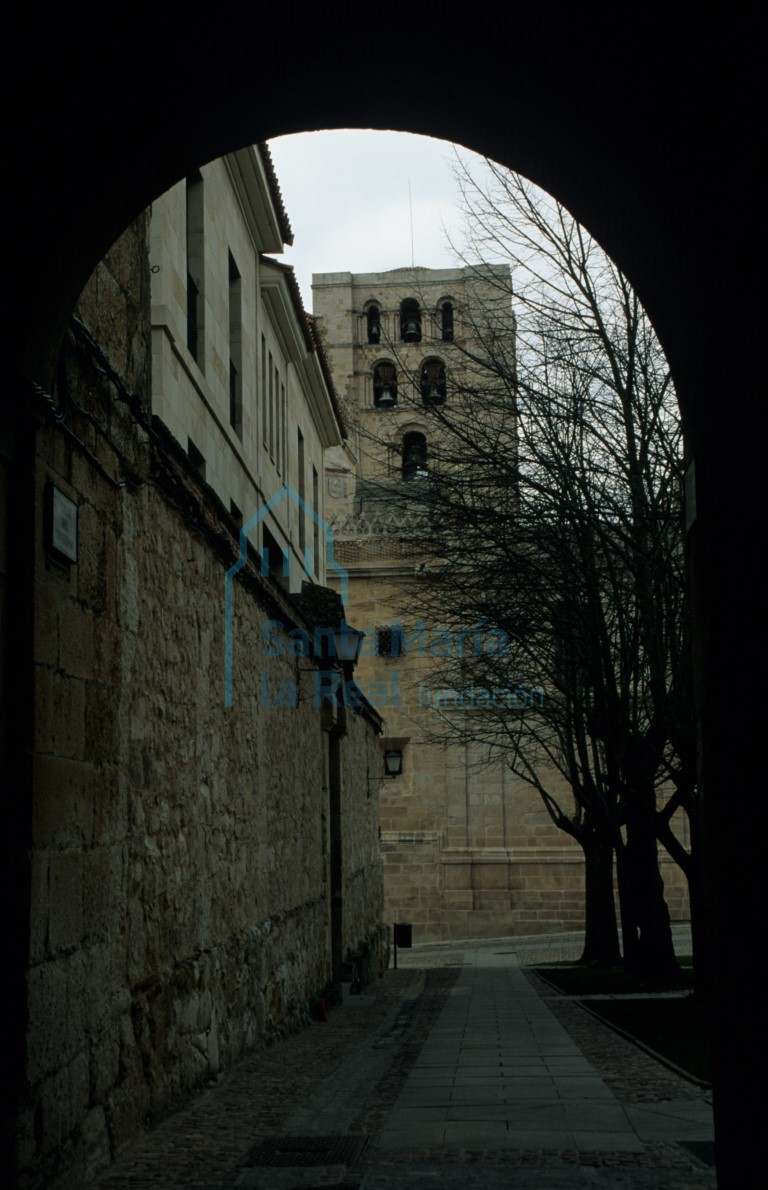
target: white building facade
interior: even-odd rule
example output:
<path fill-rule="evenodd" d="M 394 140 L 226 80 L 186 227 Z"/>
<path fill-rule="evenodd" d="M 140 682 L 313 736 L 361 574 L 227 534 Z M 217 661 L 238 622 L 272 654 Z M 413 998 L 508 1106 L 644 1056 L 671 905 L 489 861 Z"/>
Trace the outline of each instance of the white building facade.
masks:
<path fill-rule="evenodd" d="M 323 515 L 323 465 L 325 449 L 342 444 L 344 429 L 330 378 L 311 320 L 306 317 L 292 269 L 267 255 L 281 252 L 293 238 L 266 146 L 249 147 L 212 162 L 165 193 L 153 204 L 151 229 L 153 386 L 153 411 L 189 455 L 197 469 L 239 527 L 246 526 L 250 543 L 259 551 L 269 572 L 293 593 L 299 590 L 303 579 L 325 582 L 325 551 L 320 525 Z"/>

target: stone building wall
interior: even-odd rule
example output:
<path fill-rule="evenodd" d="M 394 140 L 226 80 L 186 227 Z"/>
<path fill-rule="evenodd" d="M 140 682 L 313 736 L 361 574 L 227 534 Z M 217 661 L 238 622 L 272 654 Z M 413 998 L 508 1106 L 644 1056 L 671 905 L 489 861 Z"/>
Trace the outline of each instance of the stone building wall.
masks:
<path fill-rule="evenodd" d="M 195 473 L 185 453 L 149 414 L 150 344 L 146 221 L 141 219 L 115 246 L 88 284 L 79 304 L 80 323 L 64 346 L 54 399 L 41 397 L 35 468 L 35 718 L 28 840 L 30 893 L 25 1071 L 18 1134 L 19 1186 L 79 1186 L 142 1128 L 254 1046 L 304 1021 L 310 998 L 322 993 L 332 976 L 329 870 L 328 735 L 321 710 L 310 696 L 312 660 L 260 648 L 267 619 L 295 625 L 295 607 L 250 561 L 234 583 L 233 707 L 224 706 L 224 572 L 239 555 L 236 525 Z M 350 948 L 381 938 L 381 869 L 376 798 L 366 795 L 367 773 L 378 750 L 375 716 L 350 715 L 350 729 L 340 745 L 346 779 L 343 937 Z M 51 549 L 45 511 L 52 482 L 78 506 L 78 559 L 69 563 Z M 278 705 L 263 696 L 266 688 L 297 691 L 289 705 Z"/>
<path fill-rule="evenodd" d="M 380 737 L 372 732 L 369 725 L 361 715 L 348 714 L 343 767 L 341 814 L 341 831 L 343 843 L 343 917 L 342 950 L 345 957 L 365 947 L 371 957 L 370 974 L 375 975 L 388 965 L 383 923 L 383 858 L 380 834 L 380 805 L 382 757 Z M 361 922 L 369 925 L 365 932 L 361 930 Z M 372 930 L 369 923 L 376 923 Z"/>
<path fill-rule="evenodd" d="M 538 794 L 496 761 L 489 761 L 484 751 L 450 743 L 446 748 L 434 736 L 433 712 L 427 702 L 433 691 L 435 658 L 415 647 L 394 658 L 375 654 L 376 627 L 396 621 L 413 630 L 395 593 L 399 586 L 393 573 L 349 563 L 350 621 L 368 634 L 355 678 L 386 721 L 382 746 L 403 751 L 403 774 L 381 782 L 381 823 L 384 860 L 386 921 L 411 921 L 416 941 L 581 929 L 583 922 L 583 867 L 579 845 L 554 826 Z M 336 549 L 346 559 L 346 542 Z M 562 788 L 563 803 L 568 804 L 568 791 Z"/>

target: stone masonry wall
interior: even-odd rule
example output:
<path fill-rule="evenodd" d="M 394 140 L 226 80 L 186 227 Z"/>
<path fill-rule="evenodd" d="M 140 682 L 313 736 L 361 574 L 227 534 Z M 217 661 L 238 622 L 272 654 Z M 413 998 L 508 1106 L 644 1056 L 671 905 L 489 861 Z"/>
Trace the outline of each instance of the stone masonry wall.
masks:
<path fill-rule="evenodd" d="M 27 1056 L 18 1145 L 20 1187 L 81 1186 L 141 1129 L 250 1048 L 306 1019 L 307 1002 L 330 980 L 327 736 L 312 698 L 299 697 L 291 706 L 270 706 L 262 686 L 302 689 L 298 658 L 267 655 L 257 647 L 267 618 L 290 622 L 292 607 L 248 564 L 234 585 L 234 706 L 224 706 L 224 572 L 238 555 L 235 528 L 168 437 L 148 421 L 149 353 L 146 227 L 142 220 L 112 249 L 81 298 L 80 315 L 94 341 L 79 330 L 63 350 L 54 416 L 49 400 L 37 438 L 36 491 L 35 654 L 36 703 L 31 824 L 28 842 L 31 880 L 27 990 Z M 365 781 L 376 739 L 373 724 L 354 714 L 348 739 L 342 742 L 347 790 L 343 832 L 348 835 L 346 924 L 349 947 L 376 935 L 381 921 L 381 869 L 376 798 L 367 796 Z M 51 481 L 78 504 L 78 562 L 67 564 L 48 549 L 44 510 Z"/>
<path fill-rule="evenodd" d="M 348 714 L 341 811 L 343 848 L 344 906 L 342 944 L 344 957 L 364 947 L 367 958 L 366 973 L 373 977 L 388 966 L 383 923 L 383 860 L 380 836 L 380 799 L 382 756 L 379 740 L 361 714 Z M 375 923 L 374 929 L 361 932 L 361 923 Z"/>

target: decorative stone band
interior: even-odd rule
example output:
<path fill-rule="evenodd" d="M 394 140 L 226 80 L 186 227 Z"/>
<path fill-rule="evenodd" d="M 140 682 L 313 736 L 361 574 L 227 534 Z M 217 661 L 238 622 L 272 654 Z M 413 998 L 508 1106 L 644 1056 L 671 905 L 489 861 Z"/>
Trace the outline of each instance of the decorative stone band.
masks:
<path fill-rule="evenodd" d="M 336 540 L 353 540 L 361 538 L 397 536 L 404 534 L 409 535 L 429 532 L 428 518 L 424 515 L 409 511 L 404 512 L 394 510 L 383 513 L 355 513 L 343 517 L 331 518 L 329 522 Z"/>

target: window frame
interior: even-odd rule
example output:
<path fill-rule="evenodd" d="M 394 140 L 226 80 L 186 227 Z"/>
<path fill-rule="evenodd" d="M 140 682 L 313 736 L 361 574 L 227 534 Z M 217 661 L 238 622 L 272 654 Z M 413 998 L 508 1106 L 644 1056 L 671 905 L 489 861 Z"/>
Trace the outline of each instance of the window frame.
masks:
<path fill-rule="evenodd" d="M 390 410 L 398 407 L 398 381 L 397 368 L 394 362 L 388 359 L 382 359 L 375 363 L 372 370 L 373 396 L 373 404 L 376 409 Z M 379 368 L 392 368 L 393 380 L 389 382 L 376 378 Z M 394 399 L 392 403 L 381 403 L 379 394 L 387 388 L 392 388 Z"/>
<path fill-rule="evenodd" d="M 400 337 L 401 341 L 407 344 L 421 343 L 423 336 L 423 320 L 422 311 L 419 302 L 414 298 L 404 298 L 400 304 Z M 416 337 L 406 338 L 405 333 L 407 316 L 409 312 L 414 312 L 417 330 Z"/>
<path fill-rule="evenodd" d="M 404 631 L 401 623 L 393 623 L 386 625 L 380 625 L 375 628 L 376 640 L 376 656 L 392 659 L 401 657 L 404 652 Z M 386 643 L 387 647 L 382 649 L 382 643 Z"/>
<path fill-rule="evenodd" d="M 428 441 L 426 435 L 421 430 L 409 430 L 404 432 L 402 440 L 402 460 L 401 471 L 403 481 L 410 483 L 416 480 L 429 478 L 428 453 Z M 416 439 L 423 448 L 418 455 L 408 446 L 413 447 L 417 444 Z"/>
<path fill-rule="evenodd" d="M 436 407 L 444 405 L 447 400 L 447 384 L 445 364 L 438 356 L 430 356 L 423 360 L 420 368 L 419 389 L 423 406 Z M 427 373 L 428 368 L 436 364 L 440 369 L 437 379 L 430 377 Z M 437 396 L 433 397 L 427 393 L 430 388 L 435 388 Z"/>

